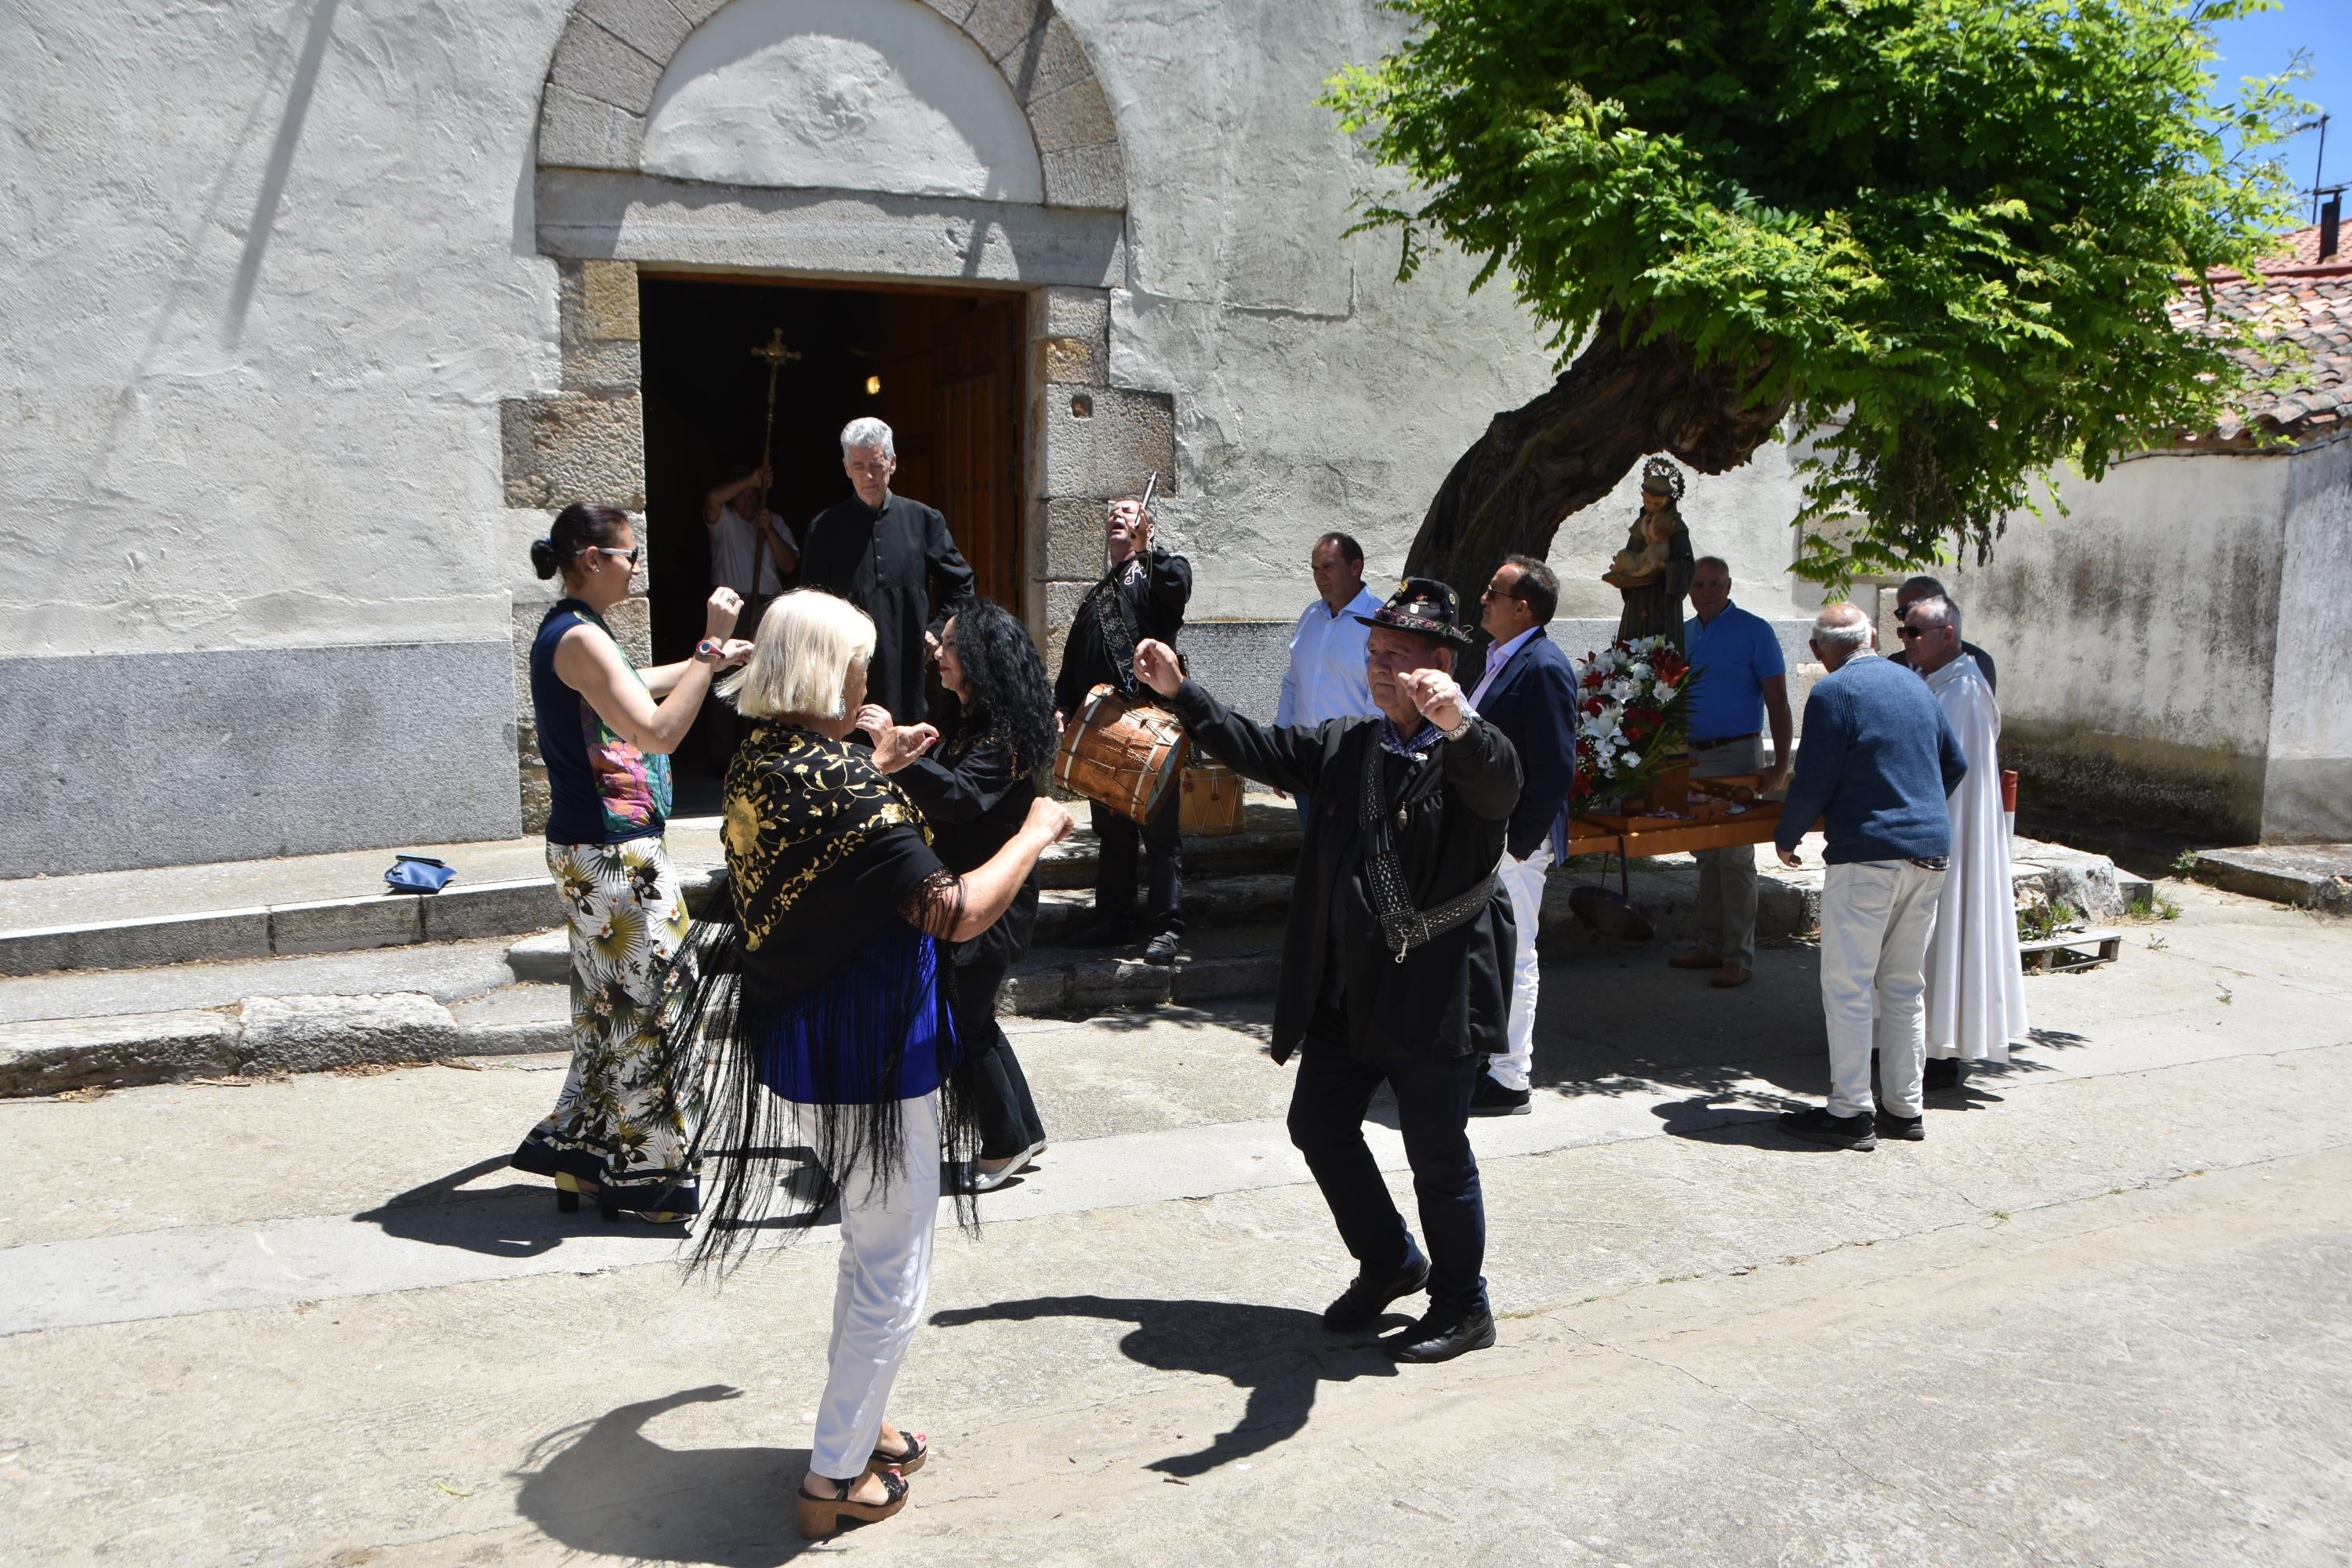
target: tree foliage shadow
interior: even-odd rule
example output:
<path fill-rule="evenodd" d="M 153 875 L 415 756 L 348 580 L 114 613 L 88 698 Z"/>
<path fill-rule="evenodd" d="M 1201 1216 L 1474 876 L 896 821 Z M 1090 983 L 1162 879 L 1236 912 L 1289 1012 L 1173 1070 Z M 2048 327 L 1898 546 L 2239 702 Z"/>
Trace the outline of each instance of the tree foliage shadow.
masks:
<path fill-rule="evenodd" d="M 543 1535 L 572 1552 L 625 1561 L 709 1564 L 717 1568 L 772 1568 L 799 1555 L 810 1544 L 799 1536 L 794 1494 L 809 1459 L 808 1449 L 760 1447 L 672 1449 L 647 1438 L 643 1429 L 653 1419 L 687 1405 L 733 1400 L 741 1391 L 723 1385 L 710 1385 L 618 1407 L 599 1417 L 550 1433 L 534 1443 L 513 1478 L 520 1482 L 516 1507 Z"/>
<path fill-rule="evenodd" d="M 1023 1322 L 1047 1318 L 1086 1318 L 1137 1325 L 1119 1343 L 1129 1359 L 1158 1370 L 1222 1377 L 1247 1391 L 1244 1410 L 1234 1425 L 1200 1450 L 1154 1460 L 1146 1468 L 1172 1477 L 1190 1478 L 1265 1451 L 1297 1434 L 1308 1421 L 1320 1383 L 1344 1383 L 1361 1376 L 1396 1376 L 1394 1360 L 1369 1341 L 1336 1342 L 1317 1314 L 1297 1309 L 1216 1300 L 1118 1298 L 1084 1295 L 1038 1298 L 937 1312 L 930 1321 L 942 1328 L 992 1321 Z"/>

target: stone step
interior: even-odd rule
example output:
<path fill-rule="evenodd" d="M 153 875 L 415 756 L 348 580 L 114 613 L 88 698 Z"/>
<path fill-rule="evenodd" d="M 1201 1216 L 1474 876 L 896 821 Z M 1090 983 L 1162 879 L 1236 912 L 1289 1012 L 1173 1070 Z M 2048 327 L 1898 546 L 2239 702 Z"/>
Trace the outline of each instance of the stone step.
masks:
<path fill-rule="evenodd" d="M 560 931 L 505 949 L 515 984 L 494 984 L 496 944 L 474 942 L 402 954 L 353 954 L 331 961 L 336 973 L 355 985 L 398 985 L 340 994 L 236 994 L 242 985 L 299 973 L 315 980 L 325 960 L 296 958 L 138 972 L 104 984 L 163 1004 L 131 1016 L 38 1017 L 0 1026 L 0 1097 L 53 1093 L 82 1087 L 359 1067 L 378 1063 L 562 1049 L 568 1047 L 568 949 Z M 1151 966 L 1135 953 L 1069 948 L 1057 940 L 1091 900 L 1070 889 L 1049 892 L 1041 912 L 1039 946 L 1008 978 L 999 1004 L 1003 1014 L 1055 1016 L 1269 994 L 1277 986 L 1288 876 L 1252 869 L 1188 886 L 1189 934 L 1174 966 Z M 2021 841 L 2015 876 L 2021 892 L 2063 899 L 2085 920 L 2110 921 L 2152 889 L 2099 857 Z M 1634 862 L 1628 879 L 1633 897 L 1654 915 L 1659 957 L 1696 935 L 1697 867 L 1685 856 Z M 1769 943 L 1802 938 L 1817 931 L 1822 881 L 1818 840 L 1804 846 L 1808 868 L 1791 871 L 1770 863 L 1759 879 L 1759 937 Z M 1579 883 L 1617 887 L 1617 870 L 1594 858 L 1556 870 L 1548 880 L 1538 948 L 1549 963 L 1613 944 L 1584 930 L 1569 909 Z M 66 974 L 0 982 L 0 994 L 17 1009 L 87 1009 L 95 979 Z"/>
<path fill-rule="evenodd" d="M 2191 874 L 2196 880 L 2235 893 L 2327 913 L 2352 914 L 2352 844 L 2249 847 L 2207 850 L 2197 854 Z"/>
<path fill-rule="evenodd" d="M 543 841 L 520 840 L 423 848 L 457 868 L 459 877 L 437 895 L 393 894 L 379 889 L 393 850 L 371 851 L 0 882 L 0 977 L 351 952 L 530 932 L 544 927 L 555 907 L 551 880 L 543 871 Z M 1267 793 L 1245 799 L 1245 829 L 1231 836 L 1187 836 L 1187 867 L 1202 878 L 1288 870 L 1299 838 L 1294 810 Z M 690 905 L 699 913 L 726 881 L 717 817 L 673 820 L 667 839 Z M 1096 837 L 1084 826 L 1041 859 L 1043 883 L 1057 890 L 1092 888 L 1097 857 Z"/>

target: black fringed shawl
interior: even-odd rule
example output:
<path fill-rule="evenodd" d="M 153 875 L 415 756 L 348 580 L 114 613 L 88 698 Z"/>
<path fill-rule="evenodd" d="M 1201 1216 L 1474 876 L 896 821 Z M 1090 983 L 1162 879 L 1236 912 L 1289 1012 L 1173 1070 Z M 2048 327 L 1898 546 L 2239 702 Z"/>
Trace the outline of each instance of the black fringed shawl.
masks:
<path fill-rule="evenodd" d="M 823 1179 L 784 1187 L 792 1209 L 812 1213 L 849 1173 L 869 1166 L 881 1191 L 904 1175 L 900 1097 L 940 1089 L 945 1160 L 969 1159 L 974 1140 L 970 1115 L 955 1088 L 951 969 L 940 951 L 961 912 L 962 884 L 931 852 L 919 814 L 861 750 L 789 724 L 753 722 L 724 777 L 722 833 L 739 926 L 706 925 L 697 932 L 703 960 L 683 1026 L 699 1032 L 713 1078 L 705 1140 L 719 1170 L 694 1261 L 722 1268 L 744 1249 L 773 1207 L 781 1179 L 797 1159 L 811 1156 Z M 798 1110 L 810 1107 L 808 1148 Z"/>

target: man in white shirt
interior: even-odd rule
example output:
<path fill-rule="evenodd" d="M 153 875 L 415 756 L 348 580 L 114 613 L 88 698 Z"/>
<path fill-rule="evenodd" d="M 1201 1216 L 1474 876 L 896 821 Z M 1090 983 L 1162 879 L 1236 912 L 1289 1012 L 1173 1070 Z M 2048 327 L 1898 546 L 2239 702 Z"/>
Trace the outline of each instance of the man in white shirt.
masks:
<path fill-rule="evenodd" d="M 772 471 L 764 464 L 746 476 L 711 489 L 706 497 L 705 517 L 709 534 L 710 585 L 731 587 L 742 597 L 745 608 L 738 623 L 745 638 L 752 637 L 766 604 L 782 591 L 782 577 L 797 570 L 799 556 L 796 538 L 782 518 L 767 508 L 767 492 Z"/>
<path fill-rule="evenodd" d="M 1357 618 L 1375 613 L 1383 602 L 1363 586 L 1364 557 L 1356 541 L 1343 532 L 1329 532 L 1318 538 L 1310 554 L 1310 567 L 1318 597 L 1301 613 L 1290 646 L 1290 658 L 1282 683 L 1275 721 L 1277 726 L 1316 727 L 1332 719 L 1377 717 L 1368 681 L 1366 647 L 1370 627 Z M 1303 822 L 1310 808 L 1307 796 L 1297 801 Z"/>

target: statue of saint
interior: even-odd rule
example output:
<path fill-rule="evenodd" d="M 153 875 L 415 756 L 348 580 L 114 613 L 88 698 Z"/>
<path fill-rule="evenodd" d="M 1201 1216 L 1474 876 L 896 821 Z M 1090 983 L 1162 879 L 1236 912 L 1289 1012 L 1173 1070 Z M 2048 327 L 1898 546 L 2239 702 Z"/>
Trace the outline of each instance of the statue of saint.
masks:
<path fill-rule="evenodd" d="M 1625 548 L 1616 555 L 1601 580 L 1618 588 L 1624 603 L 1617 635 L 1621 640 L 1664 635 L 1678 648 L 1683 647 L 1685 618 L 1683 602 L 1694 572 L 1694 550 L 1676 505 L 1685 487 L 1685 476 L 1672 461 L 1658 456 L 1644 463 L 1642 486 L 1642 510 L 1630 531 Z"/>

